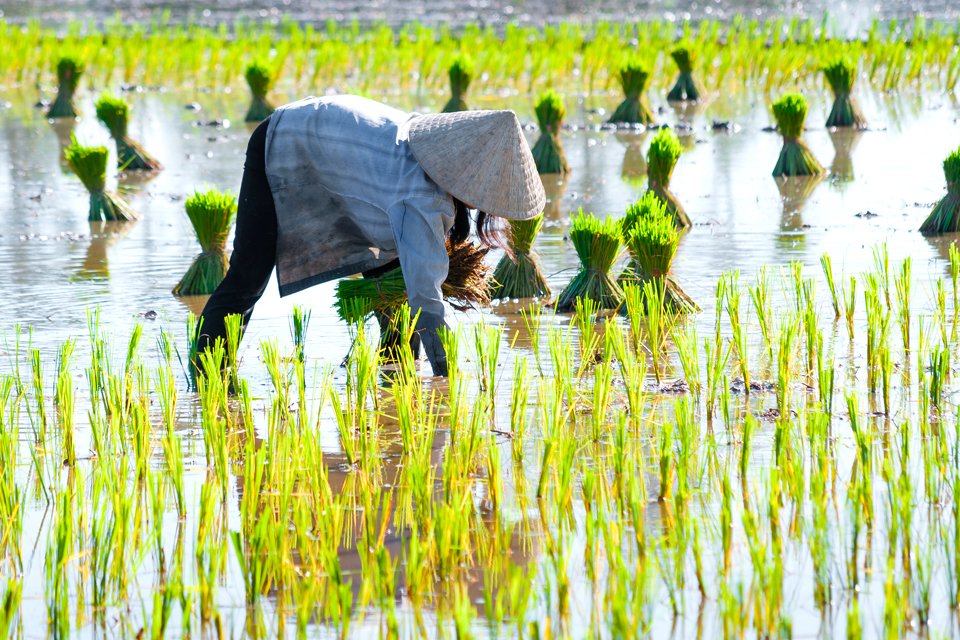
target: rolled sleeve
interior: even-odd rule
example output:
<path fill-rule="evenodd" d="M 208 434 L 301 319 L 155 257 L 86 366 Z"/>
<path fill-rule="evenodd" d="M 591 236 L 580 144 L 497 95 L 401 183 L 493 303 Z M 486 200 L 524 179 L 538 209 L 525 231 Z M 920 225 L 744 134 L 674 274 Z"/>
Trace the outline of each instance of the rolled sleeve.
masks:
<path fill-rule="evenodd" d="M 448 274 L 449 260 L 445 244 L 447 233 L 453 223 L 453 203 L 448 195 L 438 193 L 432 196 L 420 196 L 408 198 L 398 205 L 395 216 L 391 216 L 399 258 L 412 315 L 419 313 L 417 325 L 425 351 L 436 375 L 446 375 L 446 357 L 437 334 L 438 329 L 448 326 L 447 322 L 450 312 L 449 306 L 444 302 L 441 287 Z"/>

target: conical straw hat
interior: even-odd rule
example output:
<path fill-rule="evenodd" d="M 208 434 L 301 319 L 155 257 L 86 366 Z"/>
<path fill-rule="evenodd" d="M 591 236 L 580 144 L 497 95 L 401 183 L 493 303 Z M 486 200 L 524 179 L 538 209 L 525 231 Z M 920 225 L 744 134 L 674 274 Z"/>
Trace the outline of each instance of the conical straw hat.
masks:
<path fill-rule="evenodd" d="M 470 207 L 509 219 L 526 220 L 542 213 L 545 203 L 544 190 L 531 153 L 515 113 L 508 110 L 489 110 L 420 115 L 409 122 L 408 141 L 413 154 L 429 177 L 440 187 Z"/>

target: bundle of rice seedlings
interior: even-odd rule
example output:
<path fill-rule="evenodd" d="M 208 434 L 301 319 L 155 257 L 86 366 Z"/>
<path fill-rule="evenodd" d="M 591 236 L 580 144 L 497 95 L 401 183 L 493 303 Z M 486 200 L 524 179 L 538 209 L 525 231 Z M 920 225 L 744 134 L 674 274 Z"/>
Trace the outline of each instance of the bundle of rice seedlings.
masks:
<path fill-rule="evenodd" d="M 674 223 L 674 218 L 659 199 L 652 192 L 647 192 L 639 201 L 631 205 L 620 222 L 619 228 L 630 255 L 630 260 L 618 279 L 620 285 L 633 284 L 641 287 L 645 282 L 654 282 L 663 288 L 665 303 L 678 312 L 693 312 L 700 309 L 669 273 L 680 239 L 680 233 Z"/>
<path fill-rule="evenodd" d="M 672 102 L 688 101 L 693 102 L 699 101 L 703 91 L 699 84 L 693 77 L 693 68 L 696 63 L 697 51 L 688 43 L 679 43 L 670 53 L 679 70 L 679 75 L 673 87 L 668 94 L 667 99 Z"/>
<path fill-rule="evenodd" d="M 401 268 L 397 268 L 375 278 L 343 279 L 337 283 L 335 306 L 340 317 L 350 324 L 362 322 L 377 312 L 391 318 L 394 311 L 407 301 L 406 289 Z M 447 241 L 449 264 L 447 277 L 441 288 L 445 300 L 457 309 L 462 310 L 489 303 L 490 297 L 488 282 L 490 268 L 484 263 L 488 249 L 469 242 L 452 245 Z"/>
<path fill-rule="evenodd" d="M 960 147 L 949 155 L 943 162 L 943 166 L 947 184 L 947 195 L 938 202 L 920 228 L 921 233 L 925 235 L 933 235 L 960 231 Z"/>
<path fill-rule="evenodd" d="M 866 129 L 866 120 L 856 101 L 851 95 L 852 88 L 856 73 L 856 66 L 845 59 L 839 59 L 821 68 L 834 94 L 835 99 L 830 113 L 826 123 L 826 127 L 853 127 L 857 129 Z"/>
<path fill-rule="evenodd" d="M 672 216 L 678 228 L 687 228 L 691 226 L 691 221 L 676 197 L 669 188 L 670 179 L 678 159 L 684 149 L 674 131 L 664 127 L 656 135 L 651 142 L 648 152 L 647 163 L 648 187 L 647 193 L 652 193 Z"/>
<path fill-rule="evenodd" d="M 206 295 L 212 294 L 225 276 L 228 266 L 226 247 L 228 235 L 237 210 L 237 202 L 235 197 L 230 191 L 222 192 L 216 189 L 211 189 L 205 192 L 196 192 L 186 199 L 185 206 L 186 212 L 202 249 L 180 281 L 173 289 L 173 294 L 177 296 Z"/>
<path fill-rule="evenodd" d="M 83 146 L 75 140 L 66 149 L 64 155 L 70 168 L 80 179 L 89 192 L 89 200 L 88 221 L 122 221 L 135 220 L 137 217 L 126 202 L 117 195 L 106 191 L 106 169 L 109 151 L 103 146 Z"/>
<path fill-rule="evenodd" d="M 136 142 L 128 137 L 127 131 L 130 112 L 129 104 L 121 98 L 103 95 L 96 104 L 97 118 L 107 127 L 116 144 L 117 152 L 117 163 L 120 170 L 155 171 L 162 168 L 161 164 L 151 156 Z"/>
<path fill-rule="evenodd" d="M 600 309 L 617 309 L 623 301 L 623 292 L 610 272 L 622 249 L 621 233 L 617 222 L 609 217 L 602 222 L 592 214 L 585 214 L 581 208 L 572 218 L 569 236 L 581 263 L 580 270 L 557 298 L 557 311 L 571 311 L 575 308 L 577 299 L 588 298 L 594 301 Z"/>
<path fill-rule="evenodd" d="M 783 145 L 776 165 L 773 172 L 773 177 L 788 176 L 820 175 L 825 171 L 800 137 L 802 133 L 807 112 L 807 105 L 803 96 L 797 93 L 788 93 L 773 103 L 772 108 L 779 130 L 783 138 Z"/>
<path fill-rule="evenodd" d="M 471 60 L 465 56 L 459 54 L 449 68 L 449 77 L 452 96 L 443 108 L 443 112 L 455 112 L 468 110 L 469 108 L 464 98 L 475 73 L 475 69 Z"/>
<path fill-rule="evenodd" d="M 58 81 L 58 91 L 56 99 L 51 105 L 47 113 L 47 118 L 72 118 L 78 115 L 73 99 L 81 75 L 84 69 L 82 63 L 74 57 L 66 56 L 59 59 L 56 70 Z"/>
<path fill-rule="evenodd" d="M 565 116 L 565 109 L 560 95 L 551 89 L 542 94 L 535 105 L 535 111 L 541 133 L 540 137 L 531 150 L 539 173 L 544 174 L 566 174 L 569 170 L 568 164 L 559 139 L 559 132 Z"/>
<path fill-rule="evenodd" d="M 528 220 L 510 220 L 510 251 L 501 258 L 494 271 L 491 284 L 491 297 L 498 299 L 545 297 L 550 295 L 550 289 L 543 274 L 540 257 L 532 248 L 535 239 L 543 224 L 543 214 Z"/>
<path fill-rule="evenodd" d="M 248 66 L 244 75 L 252 95 L 252 101 L 245 118 L 245 122 L 260 122 L 273 113 L 274 108 L 269 102 L 266 97 L 274 82 L 274 77 L 270 67 L 256 60 Z"/>
<path fill-rule="evenodd" d="M 619 72 L 620 81 L 625 97 L 607 122 L 617 124 L 641 124 L 648 125 L 654 122 L 652 111 L 647 101 L 645 93 L 650 76 L 649 68 L 637 61 L 631 61 L 622 66 Z"/>

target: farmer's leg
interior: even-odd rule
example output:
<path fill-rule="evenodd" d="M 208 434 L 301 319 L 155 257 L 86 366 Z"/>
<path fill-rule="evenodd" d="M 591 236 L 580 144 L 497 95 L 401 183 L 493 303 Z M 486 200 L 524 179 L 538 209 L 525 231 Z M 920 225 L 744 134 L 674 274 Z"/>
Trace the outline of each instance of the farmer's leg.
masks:
<path fill-rule="evenodd" d="M 219 339 L 226 339 L 224 317 L 231 314 L 240 314 L 245 328 L 256 303 L 263 294 L 275 265 L 277 236 L 277 217 L 274 203 L 266 176 L 264 159 L 267 118 L 256 129 L 249 140 L 239 196 L 233 251 L 225 278 L 210 297 L 201 315 L 200 334 L 197 347 L 201 351 L 213 345 Z"/>

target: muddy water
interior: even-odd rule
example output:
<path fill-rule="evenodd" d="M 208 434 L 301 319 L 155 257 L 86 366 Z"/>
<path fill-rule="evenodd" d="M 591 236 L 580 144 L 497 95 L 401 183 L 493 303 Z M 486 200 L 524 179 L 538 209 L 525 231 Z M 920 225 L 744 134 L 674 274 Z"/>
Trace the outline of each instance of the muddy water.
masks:
<path fill-rule="evenodd" d="M 830 252 L 837 272 L 855 274 L 873 267 L 873 246 L 886 241 L 894 266 L 905 256 L 913 256 L 915 308 L 929 314 L 933 281 L 945 275 L 948 240 L 929 241 L 915 232 L 931 204 L 944 193 L 941 160 L 955 144 L 957 106 L 942 96 L 863 96 L 861 102 L 873 129 L 850 136 L 831 134 L 819 126 L 830 106 L 825 96 L 812 97 L 806 140 L 832 174 L 818 183 L 780 185 L 769 176 L 781 144 L 777 136 L 761 129 L 771 123 L 760 99 L 715 100 L 698 110 L 678 112 L 655 100 L 662 123 L 681 124 L 686 147 L 671 184 L 696 225 L 682 240 L 673 275 L 705 310 L 698 317 L 701 335 L 708 335 L 714 318 L 713 287 L 721 272 L 738 268 L 748 281 L 763 264 L 775 268 L 800 260 L 809 276 L 817 273 L 820 254 Z M 208 184 L 237 190 L 249 128 L 238 121 L 245 109 L 245 96 L 171 93 L 131 94 L 135 116 L 131 131 L 167 168 L 149 181 L 121 181 L 120 188 L 142 219 L 125 225 L 92 225 L 86 221 L 86 192 L 59 159 L 72 127 L 48 123 L 32 105 L 37 96 L 7 91 L 0 98 L 10 104 L 0 112 L 0 261 L 5 291 L 0 333 L 10 343 L 16 326 L 31 327 L 30 343 L 51 356 L 63 339 L 85 336 L 88 309 L 99 306 L 102 326 L 116 337 L 113 349 L 120 350 L 134 323 L 145 324 L 144 345 L 152 345 L 161 329 L 177 334 L 182 350 L 187 311 L 202 309 L 203 299 L 179 300 L 169 293 L 198 250 L 182 206 L 185 195 Z M 537 242 L 552 288 L 558 292 L 572 276 L 578 261 L 565 237 L 570 213 L 580 207 L 599 214 L 617 215 L 644 190 L 642 157 L 651 135 L 603 130 L 603 110 L 616 105 L 615 96 L 576 105 L 562 138 L 573 173 L 561 185 L 551 179 L 548 223 Z M 294 303 L 313 310 L 306 350 L 310 367 L 336 366 L 349 348 L 348 334 L 331 309 L 332 285 L 324 285 L 281 300 L 272 282 L 256 311 L 242 347 L 243 371 L 258 397 L 266 396 L 271 383 L 258 358 L 258 342 L 274 338 L 289 350 L 289 316 Z M 181 417 L 188 448 L 188 496 L 203 480 L 203 447 L 189 395 L 185 397 Z M 38 554 L 24 584 L 27 636 L 43 633 L 42 554 Z M 457 316 L 462 323 L 501 322 L 511 331 L 523 328 L 511 303 Z M 106 132 L 92 119 L 91 95 L 80 103 L 84 116 L 71 130 L 84 142 L 107 142 Z M 26 513 L 24 540 L 41 539 L 45 512 L 34 504 Z M 573 601 L 588 602 L 589 581 L 571 566 Z M 342 454 L 334 427 L 324 434 L 324 449 L 333 459 Z M 509 394 L 512 352 L 503 358 L 501 387 Z M 537 562 L 536 537 L 516 556 Z M 794 613 L 797 627 L 817 615 L 812 606 Z M 730 121 L 733 132 L 712 130 L 713 120 Z M 197 121 L 234 120 L 227 126 L 196 126 Z M 527 122 L 533 121 L 528 106 L 512 104 Z M 581 557 L 583 540 L 576 537 L 570 557 Z M 331 483 L 338 487 L 350 479 L 333 471 Z M 770 451 L 759 444 L 757 461 L 767 461 Z M 567 318 L 546 316 L 546 326 L 565 323 Z M 655 503 L 647 520 L 654 528 L 659 518 Z M 242 609 L 228 625 L 242 629 Z M 658 616 L 658 630 L 668 632 L 669 620 Z M 201 104 L 200 112 L 183 109 L 192 101 Z M 527 340 L 521 335 L 517 354 L 525 352 Z M 239 585 L 238 575 L 229 574 L 227 585 Z M 574 628 L 586 628 L 588 620 L 573 620 Z M 410 98 L 404 107 L 428 106 Z M 344 373 L 336 368 L 335 378 L 341 385 Z M 841 369 L 857 363 L 841 359 Z"/>
<path fill-rule="evenodd" d="M 685 0 L 662 2 L 651 0 L 473 0 L 453 3 L 449 0 L 381 0 L 359 3 L 354 0 L 310 0 L 299 2 L 287 0 L 254 3 L 247 0 L 233 0 L 201 4 L 183 0 L 137 0 L 123 4 L 123 18 L 142 21 L 166 11 L 174 22 L 191 21 L 211 24 L 240 17 L 276 21 L 285 18 L 306 22 L 327 20 L 399 23 L 415 20 L 429 24 L 459 25 L 466 23 L 501 24 L 512 22 L 537 25 L 546 21 L 611 20 L 665 17 L 672 20 L 695 19 L 726 19 L 738 14 L 761 18 L 785 15 L 819 18 L 825 14 L 831 15 L 835 25 L 849 33 L 868 26 L 874 18 L 912 22 L 916 15 L 950 20 L 959 14 L 956 4 L 948 0 L 919 0 L 907 3 L 895 0 L 831 2 L 827 0 L 785 3 L 768 0 L 715 0 L 708 2 Z M 113 17 L 118 10 L 116 3 L 99 0 L 72 0 L 65 2 L 50 0 L 13 0 L 3 4 L 2 15 L 14 20 L 42 17 L 48 22 L 54 23 L 77 19 L 101 21 Z"/>

